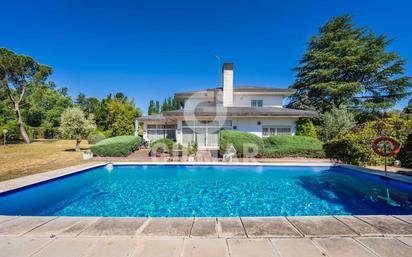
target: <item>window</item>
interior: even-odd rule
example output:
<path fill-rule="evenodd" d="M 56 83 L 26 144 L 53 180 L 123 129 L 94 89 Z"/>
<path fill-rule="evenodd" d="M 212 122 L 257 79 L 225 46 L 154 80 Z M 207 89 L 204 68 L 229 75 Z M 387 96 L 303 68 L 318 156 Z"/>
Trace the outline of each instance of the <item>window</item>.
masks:
<path fill-rule="evenodd" d="M 169 138 L 173 140 L 176 140 L 176 125 L 156 125 L 150 124 L 152 125 L 147 125 L 147 138 L 152 141 L 162 138 Z"/>
<path fill-rule="evenodd" d="M 292 135 L 291 134 L 291 127 L 286 127 L 268 126 L 263 126 L 262 129 L 262 134 L 264 137 L 271 136 Z"/>
<path fill-rule="evenodd" d="M 251 106 L 254 107 L 262 107 L 263 105 L 263 100 L 251 100 Z"/>
<path fill-rule="evenodd" d="M 219 133 L 221 129 L 229 129 L 230 131 L 233 122 L 229 120 L 225 121 L 209 121 L 202 120 L 198 121 L 182 121 L 182 131 L 183 133 L 182 144 L 186 146 L 190 143 L 195 140 L 197 141 L 199 147 L 217 147 L 219 143 Z"/>

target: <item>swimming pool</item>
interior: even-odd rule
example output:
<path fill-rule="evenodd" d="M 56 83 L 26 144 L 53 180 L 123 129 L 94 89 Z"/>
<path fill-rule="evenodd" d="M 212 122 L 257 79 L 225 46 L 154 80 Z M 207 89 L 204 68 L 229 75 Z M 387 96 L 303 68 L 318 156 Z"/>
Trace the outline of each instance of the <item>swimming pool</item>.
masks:
<path fill-rule="evenodd" d="M 5 193 L 0 194 L 0 215 L 26 215 L 81 216 L 144 217 L 185 217 L 189 216 L 204 217 L 256 216 L 336 215 L 403 214 L 412 214 L 412 185 L 335 166 L 318 167 L 278 166 L 220 166 L 152 165 L 115 165 L 111 169 L 106 166 L 99 167 L 44 183 Z"/>

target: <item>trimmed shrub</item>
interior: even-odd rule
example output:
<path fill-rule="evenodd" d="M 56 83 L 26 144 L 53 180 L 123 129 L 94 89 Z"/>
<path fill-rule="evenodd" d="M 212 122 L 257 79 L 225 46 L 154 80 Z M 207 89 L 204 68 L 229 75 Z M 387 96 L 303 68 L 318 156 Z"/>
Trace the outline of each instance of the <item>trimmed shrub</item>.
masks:
<path fill-rule="evenodd" d="M 335 108 L 321 115 L 320 116 L 320 124 L 317 128 L 317 132 L 320 139 L 324 142 L 328 142 L 339 134 L 347 131 L 354 127 L 356 123 L 353 113 L 349 112 L 346 108 L 342 107 L 343 108 Z"/>
<path fill-rule="evenodd" d="M 391 117 L 385 118 L 375 121 L 368 122 L 361 124 L 346 132 L 338 134 L 335 138 L 325 145 L 325 151 L 328 157 L 339 160 L 345 163 L 356 165 L 382 165 L 384 161 L 384 158 L 376 155 L 372 149 L 372 144 L 373 140 L 382 135 L 385 135 L 391 137 L 400 142 L 402 148 L 405 144 L 408 136 L 412 131 L 412 121 L 405 120 L 396 115 L 392 115 Z M 388 158 L 388 163 L 392 164 L 397 156 Z"/>
<path fill-rule="evenodd" d="M 309 137 L 303 136 L 271 136 L 263 139 L 264 146 L 260 152 L 260 156 L 269 158 L 292 157 L 299 157 L 318 158 L 322 158 L 326 156 L 323 150 L 323 145 L 321 141 L 316 138 Z"/>
<path fill-rule="evenodd" d="M 412 168 L 412 135 L 411 133 L 408 137 L 407 141 L 403 147 L 402 147 L 400 152 L 397 158 L 401 161 L 401 166 L 403 167 Z"/>
<path fill-rule="evenodd" d="M 120 136 L 116 137 L 105 139 L 101 141 L 96 144 L 91 146 L 91 150 L 94 154 L 98 156 L 111 157 L 125 157 L 140 147 L 143 141 L 141 137 L 129 136 Z"/>
<path fill-rule="evenodd" d="M 150 143 L 150 148 L 153 154 L 154 153 L 158 154 L 167 153 L 171 154 L 173 153 L 173 149 L 174 143 L 171 139 L 167 138 L 161 138 Z"/>
<path fill-rule="evenodd" d="M 101 132 L 97 130 L 92 132 L 91 132 L 88 137 L 88 143 L 91 144 L 95 144 L 105 139 L 106 138 L 104 134 Z"/>
<path fill-rule="evenodd" d="M 220 154 L 223 155 L 228 148 L 229 144 L 233 145 L 237 152 L 237 157 L 243 157 L 244 149 L 247 152 L 252 152 L 253 150 L 257 150 L 260 152 L 263 147 L 263 142 L 261 138 L 253 134 L 246 132 L 231 130 L 222 130 L 220 137 Z M 257 147 L 257 149 L 254 148 Z"/>
<path fill-rule="evenodd" d="M 315 138 L 317 138 L 317 133 L 315 125 L 313 123 L 312 119 L 308 118 L 299 118 L 296 122 L 297 127 L 296 134 L 298 136 L 305 136 Z"/>

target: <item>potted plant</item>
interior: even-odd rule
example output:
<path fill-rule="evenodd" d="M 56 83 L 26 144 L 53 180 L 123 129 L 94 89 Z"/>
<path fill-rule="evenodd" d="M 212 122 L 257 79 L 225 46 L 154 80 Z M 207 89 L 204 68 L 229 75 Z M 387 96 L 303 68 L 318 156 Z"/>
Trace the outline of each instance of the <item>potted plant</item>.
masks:
<path fill-rule="evenodd" d="M 189 162 L 193 162 L 196 155 L 198 151 L 198 149 L 197 140 L 194 140 L 196 141 L 190 143 L 187 148 L 186 151 L 186 152 L 188 156 L 188 160 Z"/>

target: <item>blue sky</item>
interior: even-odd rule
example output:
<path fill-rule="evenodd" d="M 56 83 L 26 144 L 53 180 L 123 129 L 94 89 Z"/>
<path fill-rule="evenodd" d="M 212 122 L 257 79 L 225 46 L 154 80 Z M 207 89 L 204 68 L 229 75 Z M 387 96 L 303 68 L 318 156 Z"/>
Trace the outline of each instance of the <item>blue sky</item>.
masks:
<path fill-rule="evenodd" d="M 177 92 L 213 87 L 217 84 L 217 61 L 214 55 L 219 54 L 223 61 L 235 62 L 235 84 L 264 85 L 278 87 L 288 87 L 294 80 L 294 72 L 290 70 L 296 66 L 306 47 L 305 42 L 332 16 L 351 14 L 358 25 L 366 25 L 379 34 L 384 33 L 395 40 L 390 50 L 396 50 L 407 62 L 407 74 L 412 77 L 412 12 L 412 1 L 350 0 L 228 1 L 224 0 L 192 1 L 111 1 L 97 0 L 23 1 L 2 1 L 0 20 L 0 47 L 6 47 L 18 53 L 33 56 L 37 61 L 55 68 L 51 79 L 61 86 L 67 86 L 72 97 L 83 91 L 88 96 L 104 97 L 110 92 L 121 91 L 135 99 L 137 106 L 146 111 L 150 99 L 160 100 Z M 403 108 L 408 100 L 404 100 L 396 107 Z"/>

